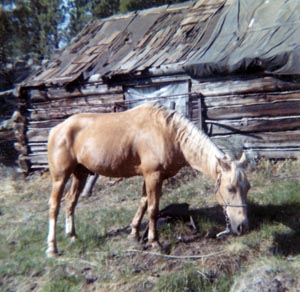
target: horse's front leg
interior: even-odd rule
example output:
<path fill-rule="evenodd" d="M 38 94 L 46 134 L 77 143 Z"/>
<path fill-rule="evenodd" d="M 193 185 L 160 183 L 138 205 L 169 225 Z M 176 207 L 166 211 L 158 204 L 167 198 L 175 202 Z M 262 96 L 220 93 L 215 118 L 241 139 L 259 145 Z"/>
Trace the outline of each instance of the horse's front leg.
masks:
<path fill-rule="evenodd" d="M 145 178 L 146 184 L 147 199 L 148 203 L 149 223 L 148 240 L 149 244 L 153 247 L 155 247 L 159 246 L 158 236 L 157 233 L 156 226 L 157 218 L 159 211 L 159 201 L 161 194 L 162 185 L 163 181 L 159 172 L 156 172 L 149 175 Z"/>
<path fill-rule="evenodd" d="M 137 240 L 139 239 L 139 230 L 141 222 L 146 210 L 147 210 L 147 197 L 145 183 L 144 181 L 143 188 L 142 197 L 140 201 L 140 204 L 136 213 L 132 221 L 131 226 L 132 230 L 129 236 L 129 237 L 134 239 Z"/>
<path fill-rule="evenodd" d="M 66 202 L 65 231 L 68 237 L 70 237 L 74 241 L 77 237 L 75 227 L 75 208 L 77 204 L 79 196 L 83 189 L 87 178 L 87 173 L 85 173 L 85 171 L 76 170 L 73 174 L 72 181 L 70 189 L 66 195 Z"/>

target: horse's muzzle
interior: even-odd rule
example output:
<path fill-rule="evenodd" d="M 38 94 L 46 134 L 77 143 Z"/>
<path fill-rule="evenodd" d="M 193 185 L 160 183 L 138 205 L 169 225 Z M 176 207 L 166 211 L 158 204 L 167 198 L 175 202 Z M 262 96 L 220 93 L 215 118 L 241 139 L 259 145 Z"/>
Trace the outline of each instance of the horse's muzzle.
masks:
<path fill-rule="evenodd" d="M 237 235 L 242 235 L 246 233 L 249 229 L 249 224 L 248 219 L 245 219 L 245 220 L 236 226 L 236 228 L 232 228 L 232 232 Z"/>

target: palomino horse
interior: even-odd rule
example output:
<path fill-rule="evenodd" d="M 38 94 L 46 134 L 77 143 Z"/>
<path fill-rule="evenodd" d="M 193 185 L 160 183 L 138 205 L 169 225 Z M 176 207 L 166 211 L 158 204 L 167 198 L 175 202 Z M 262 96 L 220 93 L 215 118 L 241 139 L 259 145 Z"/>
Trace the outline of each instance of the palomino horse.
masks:
<path fill-rule="evenodd" d="M 219 204 L 223 206 L 227 217 L 230 222 L 231 231 L 236 234 L 242 234 L 248 227 L 246 197 L 250 186 L 244 171 L 245 156 L 239 161 L 231 161 L 202 131 L 195 127 L 192 123 L 175 111 L 167 109 L 156 103 L 148 103 L 125 112 L 104 114 L 85 113 L 72 116 L 51 130 L 48 143 L 48 154 L 49 164 L 52 180 L 52 190 L 49 202 L 49 230 L 47 255 L 52 256 L 58 253 L 56 241 L 56 226 L 60 203 L 65 185 L 68 179 L 72 175 L 71 187 L 66 195 L 66 234 L 72 238 L 76 236 L 74 222 L 74 212 L 79 195 L 84 187 L 88 174 L 93 173 L 111 177 L 129 177 L 139 175 L 144 177 L 143 193 L 139 207 L 132 221 L 131 237 L 138 239 L 139 229 L 142 218 L 147 208 L 149 215 L 149 225 L 148 240 L 151 245 L 157 245 L 156 219 L 159 209 L 159 202 L 163 180 L 175 175 L 182 167 L 189 166 L 210 176 L 216 183 L 216 198 Z"/>

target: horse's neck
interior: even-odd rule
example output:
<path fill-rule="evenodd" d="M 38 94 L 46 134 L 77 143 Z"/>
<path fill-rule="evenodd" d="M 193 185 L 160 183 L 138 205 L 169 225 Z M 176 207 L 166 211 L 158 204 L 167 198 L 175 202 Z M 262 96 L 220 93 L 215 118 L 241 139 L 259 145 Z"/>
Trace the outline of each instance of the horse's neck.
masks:
<path fill-rule="evenodd" d="M 217 166 L 218 162 L 217 158 L 223 158 L 224 154 L 210 139 L 210 138 L 200 131 L 197 131 L 192 134 L 194 135 L 189 135 L 185 141 L 186 142 L 181 143 L 181 148 L 185 158 L 186 162 L 193 168 L 209 176 L 216 181 L 217 175 Z"/>

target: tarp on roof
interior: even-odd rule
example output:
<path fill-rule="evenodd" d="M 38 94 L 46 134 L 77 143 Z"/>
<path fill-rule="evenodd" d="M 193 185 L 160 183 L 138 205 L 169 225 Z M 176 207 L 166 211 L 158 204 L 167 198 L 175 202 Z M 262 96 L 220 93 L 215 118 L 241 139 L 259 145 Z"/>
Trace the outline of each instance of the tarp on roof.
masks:
<path fill-rule="evenodd" d="M 251 72 L 257 72 L 269 74 L 296 75 L 300 75 L 300 0 L 233 0 L 227 2 L 223 9 L 215 27 L 210 37 L 203 47 L 187 62 L 184 67 L 187 72 L 193 76 L 200 77 L 234 74 L 245 74 Z"/>

